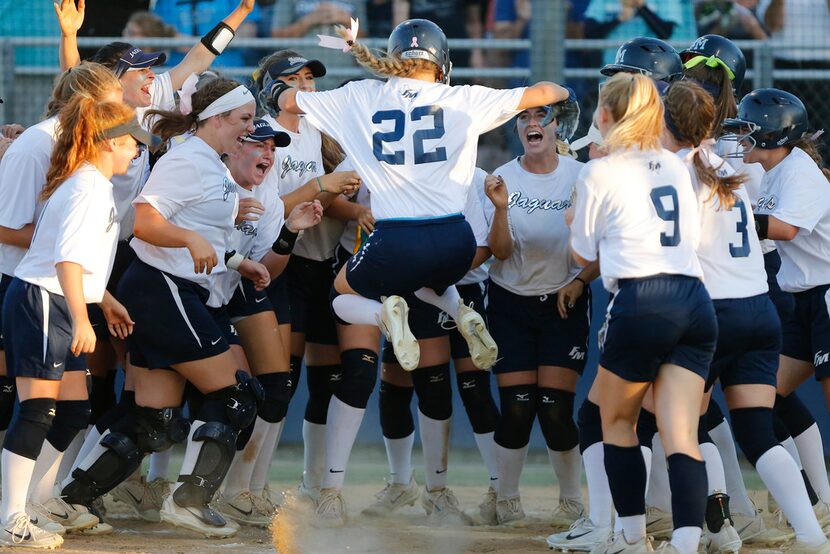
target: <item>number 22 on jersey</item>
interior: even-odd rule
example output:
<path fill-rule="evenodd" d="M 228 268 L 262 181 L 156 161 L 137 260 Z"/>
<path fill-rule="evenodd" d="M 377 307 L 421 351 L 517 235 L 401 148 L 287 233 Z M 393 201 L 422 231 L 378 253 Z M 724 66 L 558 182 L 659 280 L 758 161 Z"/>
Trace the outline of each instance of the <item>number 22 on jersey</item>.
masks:
<path fill-rule="evenodd" d="M 414 108 L 409 115 L 410 121 L 417 122 L 428 116 L 432 116 L 432 127 L 422 128 L 411 134 L 415 165 L 445 161 L 448 159 L 445 147 L 438 147 L 430 151 L 425 151 L 424 141 L 440 139 L 445 135 L 443 108 L 434 105 Z M 400 142 L 406 134 L 406 115 L 402 110 L 379 110 L 372 117 L 373 124 L 380 125 L 388 121 L 393 121 L 393 127 L 391 131 L 378 131 L 373 134 L 373 153 L 377 160 L 392 165 L 403 165 L 407 163 L 405 150 L 396 150 L 389 153 L 384 152 L 384 143 Z"/>

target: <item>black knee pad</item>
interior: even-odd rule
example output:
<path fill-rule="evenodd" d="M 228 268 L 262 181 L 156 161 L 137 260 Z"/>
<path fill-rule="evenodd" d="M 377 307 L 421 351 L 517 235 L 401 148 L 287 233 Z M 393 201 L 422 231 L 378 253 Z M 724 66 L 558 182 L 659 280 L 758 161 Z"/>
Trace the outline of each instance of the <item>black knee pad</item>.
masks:
<path fill-rule="evenodd" d="M 458 392 L 462 400 L 473 430 L 477 434 L 485 434 L 495 431 L 499 415 L 498 409 L 491 393 L 491 375 L 489 371 L 480 370 L 460 373 L 456 374 Z"/>
<path fill-rule="evenodd" d="M 376 382 L 378 371 L 378 354 L 372 350 L 364 349 L 351 349 L 341 352 L 342 377 L 338 388 L 335 393 L 338 399 L 354 408 L 365 409 Z"/>
<path fill-rule="evenodd" d="M 265 397 L 257 415 L 267 422 L 272 423 L 277 423 L 283 420 L 286 414 L 291 397 L 293 393 L 292 388 L 292 381 L 290 373 L 283 372 L 271 373 L 256 376 L 261 384 L 264 391 Z"/>
<path fill-rule="evenodd" d="M 639 413 L 636 429 L 639 444 L 652 450 L 653 444 L 653 438 L 657 431 L 657 427 L 656 416 L 652 413 L 642 408 Z"/>
<path fill-rule="evenodd" d="M 309 422 L 321 425 L 326 424 L 328 407 L 331 397 L 342 379 L 342 369 L 340 364 L 332 365 L 308 366 L 306 376 L 307 386 L 309 395 L 306 407 L 304 419 Z"/>
<path fill-rule="evenodd" d="M 808 409 L 799 398 L 796 393 L 792 393 L 786 397 L 776 395 L 774 410 L 777 416 L 782 420 L 793 437 L 797 437 L 817 422 Z"/>
<path fill-rule="evenodd" d="M 732 425 L 737 442 L 747 459 L 754 467 L 760 457 L 770 449 L 779 444 L 775 436 L 773 425 L 773 412 L 771 408 L 756 407 L 730 410 Z"/>
<path fill-rule="evenodd" d="M 710 399 L 709 405 L 705 417 L 705 424 L 707 431 L 710 431 L 721 424 L 726 419 L 718 403 L 714 399 Z M 704 423 L 702 419 L 700 423 Z"/>
<path fill-rule="evenodd" d="M 90 404 L 89 400 L 76 400 L 72 401 L 56 401 L 55 418 L 47 434 L 46 438 L 54 448 L 60 452 L 64 452 L 78 433 L 86 428 L 88 424 L 90 415 Z"/>
<path fill-rule="evenodd" d="M 773 411 L 773 424 L 774 430 L 776 437 L 779 442 L 783 442 L 788 439 L 792 438 L 788 428 L 778 415 Z"/>
<path fill-rule="evenodd" d="M 43 443 L 52 424 L 55 414 L 56 400 L 48 398 L 34 398 L 20 402 L 18 411 L 8 430 L 3 447 L 11 452 L 35 461 L 40 453 Z"/>
<path fill-rule="evenodd" d="M 298 387 L 299 386 L 301 374 L 303 357 L 299 356 L 290 355 L 290 376 L 291 392 L 292 398 Z"/>
<path fill-rule="evenodd" d="M 89 506 L 93 500 L 108 492 L 128 477 L 140 467 L 143 456 L 134 441 L 129 437 L 121 433 L 110 431 L 103 436 L 98 444 L 107 448 L 99 458 L 86 470 L 77 467 L 72 474 L 72 481 L 60 492 L 67 502 L 80 505 Z"/>
<path fill-rule="evenodd" d="M 102 377 L 92 376 L 89 397 L 91 408 L 89 423 L 96 424 L 102 416 L 116 405 L 115 389 L 114 391 L 117 371 L 109 371 L 106 376 Z"/>
<path fill-rule="evenodd" d="M 193 441 L 202 443 L 192 472 L 188 475 L 181 475 L 179 481 L 183 483 L 174 493 L 174 499 L 179 506 L 186 507 L 192 506 L 197 507 L 202 506 L 210 502 L 225 476 L 231 464 L 235 451 L 237 430 L 231 426 L 217 421 L 209 421 L 200 426 L 193 434 Z"/>
<path fill-rule="evenodd" d="M 538 390 L 536 385 L 519 385 L 499 388 L 500 403 L 500 410 L 501 416 L 494 435 L 495 442 L 504 448 L 515 449 L 522 448 L 528 444 L 537 409 L 537 400 Z"/>
<path fill-rule="evenodd" d="M 178 407 L 172 407 L 160 409 L 137 406 L 134 411 L 137 445 L 141 453 L 160 452 L 186 440 L 189 434 L 191 424 L 183 415 L 183 410 Z"/>
<path fill-rule="evenodd" d="M 579 444 L 579 433 L 573 418 L 573 410 L 575 393 L 551 388 L 538 388 L 537 414 L 542 432 L 548 448 L 554 451 L 561 452 L 570 450 Z"/>
<path fill-rule="evenodd" d="M 580 453 L 584 453 L 586 449 L 594 444 L 602 442 L 603 438 L 600 411 L 599 406 L 595 404 L 586 398 L 578 411 L 578 421 L 580 448 Z"/>
<path fill-rule="evenodd" d="M 259 382 L 246 373 L 240 370 L 236 374 L 237 383 L 205 395 L 205 400 L 196 419 L 207 422 L 220 422 L 229 424 L 236 432 L 251 424 L 255 419 L 258 410 L 262 403 L 264 393 Z"/>
<path fill-rule="evenodd" d="M 452 414 L 452 390 L 449 363 L 421 368 L 418 368 L 411 373 L 415 391 L 418 397 L 418 408 L 423 415 L 435 420 L 443 421 L 449 419 Z"/>
<path fill-rule="evenodd" d="M 707 414 L 700 417 L 699 422 L 697 435 L 698 437 L 698 444 L 710 443 L 715 444 L 709 433 L 708 424 L 707 426 L 708 420 Z"/>
<path fill-rule="evenodd" d="M 406 437 L 414 432 L 414 422 L 410 405 L 414 390 L 412 387 L 401 387 L 381 381 L 379 393 L 379 399 L 380 421 L 384 438 L 397 439 Z"/>
<path fill-rule="evenodd" d="M 5 431 L 9 425 L 13 414 L 16 397 L 16 386 L 14 377 L 0 376 L 0 431 Z"/>

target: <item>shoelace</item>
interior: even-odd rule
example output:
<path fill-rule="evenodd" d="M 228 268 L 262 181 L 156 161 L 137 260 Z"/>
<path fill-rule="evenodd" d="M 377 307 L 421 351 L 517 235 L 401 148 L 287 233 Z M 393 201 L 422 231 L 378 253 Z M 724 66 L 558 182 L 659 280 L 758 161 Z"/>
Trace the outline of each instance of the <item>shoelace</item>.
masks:
<path fill-rule="evenodd" d="M 569 532 L 581 528 L 588 527 L 592 529 L 595 527 L 593 523 L 589 518 L 585 517 L 581 517 L 569 526 Z"/>
<path fill-rule="evenodd" d="M 24 514 L 22 514 L 15 519 L 12 528 L 11 527 L 12 542 L 16 544 L 20 544 L 25 540 L 26 536 L 32 534 L 32 525 L 28 516 Z"/>
<path fill-rule="evenodd" d="M 321 499 L 320 504 L 318 509 L 318 513 L 322 515 L 337 515 L 339 511 L 337 507 L 338 501 L 338 497 L 335 495 L 327 495 L 326 497 Z"/>
<path fill-rule="evenodd" d="M 386 495 L 389 491 L 391 489 L 392 483 L 385 479 L 386 484 L 385 487 L 374 495 L 377 500 L 382 500 Z"/>
<path fill-rule="evenodd" d="M 572 499 L 566 498 L 559 503 L 561 504 L 557 507 L 562 511 L 568 511 L 572 513 L 582 514 L 583 508 L 581 504 Z"/>

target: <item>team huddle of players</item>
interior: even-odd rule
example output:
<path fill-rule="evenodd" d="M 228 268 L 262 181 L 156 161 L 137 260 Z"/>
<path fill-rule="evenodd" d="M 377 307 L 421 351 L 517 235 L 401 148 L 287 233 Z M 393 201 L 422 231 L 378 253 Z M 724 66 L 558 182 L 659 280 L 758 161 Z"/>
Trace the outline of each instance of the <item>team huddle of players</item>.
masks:
<path fill-rule="evenodd" d="M 809 376 L 830 377 L 830 194 L 803 102 L 788 91 L 761 88 L 736 101 L 747 65 L 739 48 L 723 37 L 707 34 L 680 53 L 658 39 L 636 38 L 621 45 L 614 63 L 605 66 L 591 132 L 571 143 L 580 108 L 572 90 L 547 81 L 509 90 L 451 85 L 447 37 L 429 20 L 408 20 L 395 28 L 382 55 L 368 49 L 345 27 L 322 43 L 346 50 L 381 79 L 356 80 L 322 93 L 313 84 L 327 68 L 292 51 L 278 51 L 259 62 L 252 89 L 206 70 L 254 5 L 245 0 L 166 73 L 152 72 L 166 56 L 115 42 L 81 63 L 73 36 L 83 19 L 71 0 L 56 9 L 63 33 L 61 67 L 45 120 L 22 133 L 0 161 L 0 257 L 4 367 L 0 421 L 7 429 L 2 452 L 1 544 L 34 548 L 57 548 L 65 532 L 109 533 L 101 497 L 108 493 L 147 520 L 168 522 L 212 537 L 232 537 L 242 525 L 268 526 L 280 502 L 268 487 L 268 472 L 303 365 L 309 397 L 303 419 L 304 473 L 295 497 L 310 507 L 315 527 L 341 527 L 348 519 L 342 490 L 350 454 L 381 364 L 380 414 L 390 471 L 386 486 L 362 516 L 382 517 L 420 500 L 431 524 L 520 525 L 525 516 L 518 487 L 534 420 L 538 418 L 561 494 L 552 521 L 564 530 L 547 537 L 547 546 L 565 551 L 651 552 L 658 536 L 660 552 L 736 552 L 756 543 L 801 553 L 830 552 L 822 526 L 830 524 L 830 490 L 816 421 L 792 391 Z M 453 372 L 490 479 L 476 515 L 465 513 L 447 484 Z M 611 296 L 600 338 L 599 372 L 574 421 L 574 392 L 587 360 L 592 281 L 599 277 Z M 489 174 L 475 167 L 478 136 L 512 119 L 524 153 Z M 735 442 L 766 484 L 778 523 L 765 522 L 742 483 Z M 412 393 L 416 393 L 426 483 L 415 483 L 411 457 L 414 438 Z M 166 481 L 171 446 L 185 442 L 185 456 L 176 483 Z M 730 411 L 732 428 L 709 395 L 719 381 Z M 114 400 L 117 367 L 125 368 L 124 387 Z M 574 153 L 590 143 L 590 162 L 580 163 Z M 580 490 L 583 469 L 588 483 L 588 508 Z M 498 406 L 491 391 L 491 371 L 496 375 Z"/>

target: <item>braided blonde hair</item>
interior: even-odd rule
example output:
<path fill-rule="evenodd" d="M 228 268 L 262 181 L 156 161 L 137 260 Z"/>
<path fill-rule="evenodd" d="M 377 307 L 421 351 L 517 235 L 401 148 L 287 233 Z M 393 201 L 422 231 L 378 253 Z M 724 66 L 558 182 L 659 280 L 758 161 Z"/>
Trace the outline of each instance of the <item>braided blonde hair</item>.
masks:
<path fill-rule="evenodd" d="M 440 67 L 433 62 L 421 59 L 403 59 L 383 54 L 378 56 L 366 46 L 353 40 L 350 51 L 359 64 L 378 76 L 385 77 L 409 77 L 416 73 L 424 71 L 435 71 L 435 81 L 440 81 L 442 77 Z M 345 27 L 339 25 L 334 28 L 338 35 L 346 40 L 350 40 L 350 35 Z"/>

